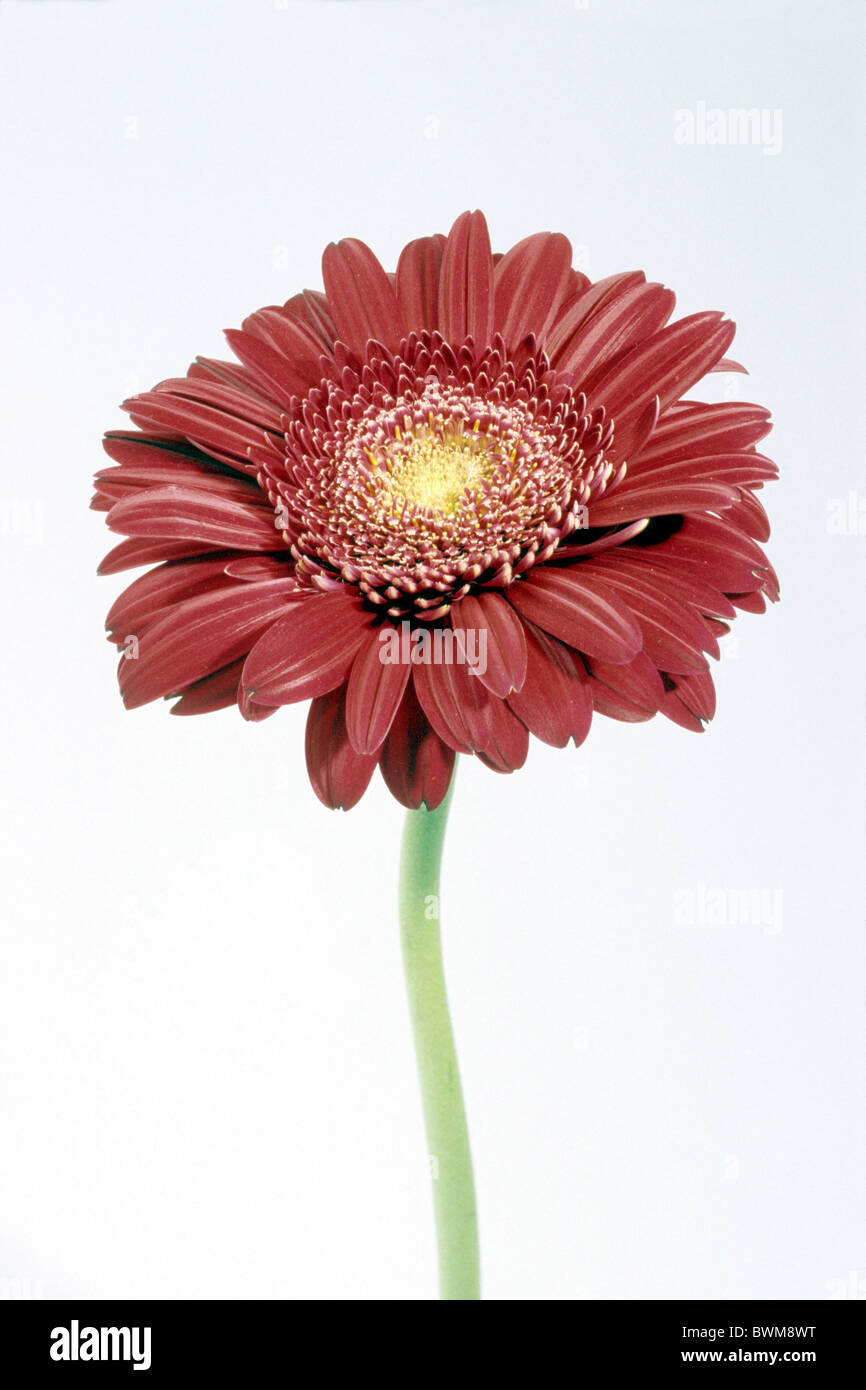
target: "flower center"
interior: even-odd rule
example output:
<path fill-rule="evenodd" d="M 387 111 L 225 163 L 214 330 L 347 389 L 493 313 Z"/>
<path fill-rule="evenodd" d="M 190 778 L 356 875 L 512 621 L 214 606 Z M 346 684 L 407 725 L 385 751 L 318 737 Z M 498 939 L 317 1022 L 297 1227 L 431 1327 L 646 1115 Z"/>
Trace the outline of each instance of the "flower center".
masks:
<path fill-rule="evenodd" d="M 396 356 L 371 343 L 365 361 L 311 391 L 285 429 L 285 453 L 262 480 L 281 518 L 300 582 L 328 588 L 340 582 L 356 586 L 364 599 L 396 618 L 406 613 L 435 622 L 461 597 L 484 586 L 506 587 L 533 564 L 543 563 L 578 526 L 591 498 L 605 491 L 614 471 L 604 456 L 613 432 L 602 408 L 586 413 L 586 400 L 553 372 L 543 354 L 527 351 L 512 361 L 500 337 L 477 356 L 469 343 L 454 349 L 435 333 L 408 338 Z"/>
<path fill-rule="evenodd" d="M 370 460 L 381 477 L 382 486 L 378 501 L 383 512 L 402 514 L 405 503 L 423 510 L 454 517 L 461 501 L 468 501 L 479 492 L 484 482 L 492 478 L 497 460 L 490 453 L 490 440 L 473 430 L 470 434 L 450 432 L 441 437 L 428 432 L 413 435 L 405 448 L 380 461 L 371 451 Z"/>

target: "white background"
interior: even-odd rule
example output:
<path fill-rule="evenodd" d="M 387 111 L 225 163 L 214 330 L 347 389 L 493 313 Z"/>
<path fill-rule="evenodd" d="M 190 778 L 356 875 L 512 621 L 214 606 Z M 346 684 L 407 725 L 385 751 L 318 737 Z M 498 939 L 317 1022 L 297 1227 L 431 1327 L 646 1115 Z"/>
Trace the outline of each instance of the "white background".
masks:
<path fill-rule="evenodd" d="M 752 375 L 711 385 L 772 406 L 782 482 L 767 490 L 784 601 L 765 618 L 744 616 L 718 673 L 720 713 L 701 738 L 661 720 L 635 727 L 599 719 L 581 751 L 533 747 L 526 769 L 506 780 L 463 760 L 446 848 L 442 927 L 478 1177 L 486 1296 L 492 1299 L 826 1297 L 866 1292 L 864 1183 L 862 598 L 866 536 L 827 531 L 834 497 L 864 506 L 861 4 L 781 3 L 372 3 L 170 0 L 2 4 L 3 502 L 5 905 L 0 983 L 0 1290 L 50 1295 L 426 1300 L 436 1295 L 431 1203 L 397 936 L 394 892 L 402 814 L 379 781 L 350 815 L 324 811 L 306 783 L 301 707 L 250 727 L 233 711 L 180 721 L 163 704 L 124 713 L 102 619 L 124 578 L 96 580 L 95 565 L 113 542 L 87 504 L 102 431 L 124 425 L 119 399 L 184 369 L 196 352 L 224 356 L 220 333 L 254 308 L 320 283 L 319 255 L 329 239 L 359 235 L 391 266 L 410 237 L 445 229 L 465 206 L 485 209 L 498 250 L 537 229 L 566 231 L 593 278 L 637 266 L 678 290 L 680 312 L 722 308 L 740 323 L 734 351 Z M 675 112 L 698 104 L 783 112 L 782 151 L 676 143 Z M 677 904 L 744 888 L 767 894 L 771 921 L 681 922 Z"/>

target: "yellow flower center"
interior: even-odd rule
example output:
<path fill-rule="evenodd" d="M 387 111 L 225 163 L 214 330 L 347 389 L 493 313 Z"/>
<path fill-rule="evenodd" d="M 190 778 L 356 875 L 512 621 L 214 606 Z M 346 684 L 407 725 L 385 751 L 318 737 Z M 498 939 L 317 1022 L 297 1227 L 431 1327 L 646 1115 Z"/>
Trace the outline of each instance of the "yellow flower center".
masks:
<path fill-rule="evenodd" d="M 447 516 L 455 515 L 462 499 L 467 500 L 477 494 L 484 481 L 492 477 L 498 458 L 489 453 L 489 440 L 475 433 L 456 433 L 441 437 L 434 435 L 417 435 L 401 441 L 403 447 L 384 464 L 370 455 L 381 481 L 380 501 L 384 512 L 402 512 L 406 504 Z"/>

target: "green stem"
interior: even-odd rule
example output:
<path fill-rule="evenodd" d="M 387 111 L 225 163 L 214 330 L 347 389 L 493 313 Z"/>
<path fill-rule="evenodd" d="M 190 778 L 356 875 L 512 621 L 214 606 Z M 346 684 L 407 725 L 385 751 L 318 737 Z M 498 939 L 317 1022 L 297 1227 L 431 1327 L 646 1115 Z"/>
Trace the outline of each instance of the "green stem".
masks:
<path fill-rule="evenodd" d="M 408 811 L 402 846 L 400 877 L 400 911 L 402 948 L 421 1089 L 431 1171 L 439 1253 L 440 1295 L 443 1300 L 478 1300 L 480 1296 L 479 1255 L 475 1191 L 467 1125 L 444 978 L 439 921 L 439 878 L 442 847 L 454 781 L 441 805 L 435 810 Z"/>

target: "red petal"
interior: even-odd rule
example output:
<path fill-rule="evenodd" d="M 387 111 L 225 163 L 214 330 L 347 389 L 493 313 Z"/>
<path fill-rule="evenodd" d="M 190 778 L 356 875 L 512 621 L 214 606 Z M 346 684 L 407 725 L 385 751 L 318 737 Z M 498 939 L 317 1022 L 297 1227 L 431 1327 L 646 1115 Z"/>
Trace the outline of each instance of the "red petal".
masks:
<path fill-rule="evenodd" d="M 261 704 L 286 704 L 325 694 L 344 683 L 355 655 L 370 628 L 370 619 L 355 596 L 348 590 L 341 589 L 325 593 L 312 593 L 296 602 L 280 622 L 274 623 L 250 652 L 242 674 L 245 697 Z"/>
<path fill-rule="evenodd" d="M 377 755 L 362 755 L 353 748 L 349 740 L 345 722 L 345 689 L 338 688 L 314 699 L 310 706 L 306 725 L 305 748 L 308 774 L 315 793 L 327 808 L 349 810 L 360 800 L 370 781 L 378 760 Z"/>
<path fill-rule="evenodd" d="M 449 343 L 458 345 L 471 335 L 477 348 L 484 348 L 492 338 L 493 324 L 494 292 L 493 266 L 487 225 L 482 212 L 465 212 L 457 218 L 446 239 L 440 273 L 438 315 L 440 332 Z"/>
<path fill-rule="evenodd" d="M 264 506 L 267 500 L 263 492 L 250 477 L 243 477 L 238 473 L 229 474 L 229 470 L 209 459 L 182 459 L 177 455 L 173 456 L 163 453 L 163 462 L 142 462 L 138 466 L 130 465 L 101 469 L 96 476 L 95 487 L 100 495 L 109 502 L 109 506 L 142 489 L 175 485 L 193 489 L 202 493 L 211 492 L 224 499 L 235 501 L 244 506 Z"/>
<path fill-rule="evenodd" d="M 653 436 L 659 417 L 659 399 L 655 395 L 642 410 L 634 413 L 629 419 L 614 423 L 614 431 L 612 443 L 606 453 L 608 460 L 618 465 L 626 463 L 631 470 L 631 462 L 635 456 L 640 456 L 642 451 Z"/>
<path fill-rule="evenodd" d="M 619 525 L 629 521 L 653 516 L 678 515 L 691 511 L 695 512 L 724 509 L 737 499 L 736 489 L 726 483 L 709 481 L 697 482 L 661 480 L 657 483 L 651 474 L 640 476 L 640 483 L 623 484 L 590 506 L 590 525 L 595 526 Z"/>
<path fill-rule="evenodd" d="M 571 268 L 572 248 L 566 237 L 557 233 L 539 233 L 526 238 L 511 248 L 497 265 L 495 273 L 495 329 L 502 333 L 507 346 L 514 347 L 530 334 L 534 334 L 541 345 L 552 326 L 568 285 Z"/>
<path fill-rule="evenodd" d="M 736 453 L 721 453 L 670 460 L 658 455 L 650 464 L 641 459 L 636 470 L 627 472 L 625 479 L 591 506 L 591 525 L 616 524 L 639 516 L 670 515 L 692 510 L 709 510 L 726 509 L 739 499 L 741 487 L 760 484 L 777 477 L 777 466 L 770 460 L 752 449 Z"/>
<path fill-rule="evenodd" d="M 749 537 L 757 541 L 766 542 L 770 535 L 770 523 L 763 506 L 756 496 L 747 489 L 742 489 L 737 504 L 726 510 L 725 519 L 743 531 Z"/>
<path fill-rule="evenodd" d="M 632 573 L 617 572 L 602 556 L 598 561 L 588 561 L 587 566 L 596 566 L 603 573 L 604 581 L 638 622 L 642 635 L 642 648 L 657 668 L 683 673 L 704 670 L 707 664 L 702 652 L 708 650 L 718 657 L 719 650 L 715 639 L 700 618 L 652 580 L 639 578 Z"/>
<path fill-rule="evenodd" d="M 236 704 L 241 671 L 243 666 L 243 657 L 191 685 L 171 708 L 171 715 L 188 716 L 216 711 Z"/>
<path fill-rule="evenodd" d="M 468 668 L 461 664 L 432 664 L 421 663 L 413 667 L 413 683 L 421 708 L 432 727 L 445 743 L 457 751 L 474 752 L 487 746 L 492 733 L 491 697 L 479 679 L 469 673 Z"/>
<path fill-rule="evenodd" d="M 251 370 L 256 378 L 276 401 L 288 411 L 292 408 L 294 398 L 303 397 L 313 383 L 284 356 L 268 343 L 247 332 L 230 329 L 225 331 L 226 340 L 239 359 Z M 321 380 L 321 373 L 317 373 L 317 380 Z"/>
<path fill-rule="evenodd" d="M 111 460 L 125 468 L 139 469 L 143 466 L 178 467 L 185 469 L 195 466 L 201 469 L 218 470 L 227 466 L 215 463 L 211 456 L 199 452 L 186 442 L 174 442 L 148 437 L 142 434 L 113 431 L 107 432 L 102 442 L 103 448 Z M 235 466 L 235 474 L 240 477 L 248 477 L 245 466 L 238 462 Z"/>
<path fill-rule="evenodd" d="M 380 747 L 387 734 L 402 699 L 410 674 L 409 663 L 383 661 L 384 651 L 380 636 L 388 628 L 381 628 L 371 634 L 360 647 L 353 662 L 347 686 L 346 709 L 346 725 L 350 740 L 358 753 L 372 753 Z"/>
<path fill-rule="evenodd" d="M 769 585 L 769 590 L 775 595 L 774 577 L 766 557 L 757 545 L 747 537 L 735 526 L 727 525 L 723 520 L 709 516 L 686 516 L 679 530 L 658 547 L 658 560 L 666 566 L 674 566 L 682 573 L 694 573 L 726 594 L 753 592 Z"/>
<path fill-rule="evenodd" d="M 589 660 L 587 664 L 590 674 L 602 684 L 639 707 L 653 713 L 658 711 L 665 697 L 665 688 L 658 670 L 648 655 L 642 652 L 629 663 L 613 664 Z"/>
<path fill-rule="evenodd" d="M 143 539 L 137 537 L 122 542 L 108 553 L 98 567 L 97 573 L 102 576 L 118 573 L 128 569 L 196 556 L 210 556 L 213 552 L 213 546 L 199 543 Z"/>
<path fill-rule="evenodd" d="M 667 690 L 660 708 L 662 714 L 681 727 L 693 732 L 704 732 L 704 720 L 689 706 L 696 705 L 706 706 L 707 690 L 689 692 L 687 686 L 684 691 L 685 679 L 677 675 L 675 688 Z M 709 689 L 713 690 L 711 678 L 705 672 L 705 678 L 709 683 Z M 690 677 L 692 681 L 699 677 Z M 714 708 L 714 691 L 712 704 Z M 681 698 L 681 690 L 685 697 Z"/>
<path fill-rule="evenodd" d="M 660 457 L 667 462 L 718 453 L 730 454 L 753 446 L 768 434 L 771 428 L 769 411 L 759 406 L 742 403 L 703 404 L 692 402 L 683 402 L 668 411 L 659 422 L 649 443 L 641 452 L 638 467 L 643 468 Z"/>
<path fill-rule="evenodd" d="M 285 541 L 274 525 L 274 511 L 260 492 L 261 504 L 238 501 L 228 487 L 220 488 L 217 483 L 230 480 L 211 481 L 207 489 L 171 485 L 140 490 L 116 503 L 106 517 L 110 529 L 127 535 L 159 539 L 194 541 L 211 549 L 222 548 L 263 551 L 285 550 Z"/>
<path fill-rule="evenodd" d="M 207 492 L 212 486 L 210 479 L 214 476 L 220 476 L 221 483 L 226 483 L 225 475 L 210 475 L 196 462 L 189 460 L 183 463 L 176 458 L 170 462 L 139 467 L 131 466 L 103 469 L 96 475 L 95 484 L 96 493 L 92 505 L 98 509 L 109 510 L 117 502 L 145 488 L 154 488 L 173 484 L 187 486 Z M 216 490 L 243 503 L 261 504 L 263 495 L 249 479 L 243 481 L 237 474 L 234 479 L 236 487 L 231 490 L 217 485 Z"/>
<path fill-rule="evenodd" d="M 761 615 L 766 609 L 766 603 L 762 593 L 757 591 L 748 593 L 730 595 L 732 603 L 743 611 Z"/>
<path fill-rule="evenodd" d="M 778 467 L 773 461 L 753 448 L 703 454 L 696 450 L 683 457 L 672 457 L 658 452 L 651 446 L 652 457 L 648 459 L 641 456 L 635 470 L 629 472 L 627 479 L 641 487 L 654 485 L 665 480 L 717 481 L 739 486 L 757 486 L 778 477 Z"/>
<path fill-rule="evenodd" d="M 225 573 L 232 578 L 253 581 L 272 579 L 290 576 L 294 577 L 294 563 L 287 551 L 278 555 L 246 555 L 230 557 L 225 567 Z"/>
<path fill-rule="evenodd" d="M 657 395 L 662 410 L 698 381 L 718 359 L 734 337 L 735 325 L 714 311 L 690 316 L 670 325 L 630 350 L 594 383 L 592 398 L 594 403 L 603 404 L 620 430 Z"/>
<path fill-rule="evenodd" d="M 442 741 L 430 726 L 420 707 L 413 686 L 409 683 L 382 749 L 380 768 L 387 786 L 399 802 L 409 809 L 418 809 L 424 804 L 430 811 L 440 805 L 446 794 L 451 780 L 455 758 L 454 750 Z"/>
<path fill-rule="evenodd" d="M 126 588 L 112 606 L 106 618 L 106 628 L 111 633 L 117 633 L 122 637 L 130 633 L 140 633 L 162 610 L 202 593 L 219 588 L 232 587 L 232 581 L 226 575 L 227 555 L 222 555 L 215 558 L 183 560 L 161 565 L 141 576 Z"/>
<path fill-rule="evenodd" d="M 242 324 L 244 332 L 269 345 L 282 358 L 290 363 L 300 389 L 296 393 L 302 396 L 311 388 L 319 384 L 322 378 L 321 358 L 331 354 L 320 333 L 308 320 L 305 304 L 303 309 L 296 313 L 287 307 L 268 306 L 247 317 Z"/>
<path fill-rule="evenodd" d="M 529 731 L 503 700 L 495 699 L 491 702 L 492 724 L 492 737 L 486 748 L 477 754 L 481 761 L 492 770 L 502 773 L 510 773 L 524 765 L 528 753 Z"/>
<path fill-rule="evenodd" d="M 573 267 L 569 273 L 564 293 L 556 312 L 555 324 L 559 323 L 564 316 L 585 293 L 591 286 L 591 282 L 587 276 Z"/>
<path fill-rule="evenodd" d="M 324 252 L 322 265 L 325 288 L 339 338 L 362 359 L 368 342 L 372 338 L 394 351 L 407 332 L 395 293 L 386 273 L 372 251 L 363 242 L 349 237 L 338 244 L 331 243 Z"/>
<path fill-rule="evenodd" d="M 452 627 L 455 631 L 474 634 L 475 671 L 478 679 L 496 696 L 506 697 L 512 689 L 519 690 L 525 678 L 527 658 L 523 625 L 514 611 L 501 595 L 486 590 L 476 597 L 468 596 L 452 606 L 450 614 Z M 473 644 L 464 637 L 467 652 L 473 652 Z"/>
<path fill-rule="evenodd" d="M 174 606 L 140 635 L 137 655 L 122 655 L 118 678 L 126 707 L 133 708 L 155 699 L 180 693 L 193 683 L 237 660 L 247 652 L 266 628 L 280 618 L 292 598 L 285 580 L 266 584 L 238 584 L 235 590 L 228 591 L 221 589 L 200 595 Z"/>
<path fill-rule="evenodd" d="M 396 273 L 396 291 L 398 300 L 408 331 L 424 329 L 432 331 L 438 327 L 438 301 L 440 272 L 446 238 L 440 235 L 415 239 L 405 247 L 399 258 Z"/>
<path fill-rule="evenodd" d="M 611 530 L 592 541 L 582 544 L 561 545 L 556 551 L 552 561 L 556 563 L 568 559 L 582 559 L 594 554 L 598 554 L 613 548 L 621 547 L 626 541 L 642 533 L 649 524 L 649 518 L 645 518 L 625 526 Z"/>
<path fill-rule="evenodd" d="M 578 650 L 603 660 L 630 661 L 641 648 L 641 632 L 627 608 L 605 584 L 587 576 L 581 564 L 568 569 L 543 568 L 530 571 L 526 580 L 513 584 L 507 591 L 508 600 L 520 613 L 545 631 Z"/>
<path fill-rule="evenodd" d="M 572 738 L 578 747 L 588 734 L 592 717 L 592 703 L 585 673 L 581 662 L 566 647 L 531 624 L 526 624 L 527 672 L 522 688 L 508 697 L 508 705 L 532 733 L 546 743 L 562 749 Z"/>
<path fill-rule="evenodd" d="M 716 693 L 711 673 L 708 671 L 684 677 L 680 676 L 676 681 L 676 695 L 694 715 L 705 721 L 712 720 L 716 711 Z"/>
<path fill-rule="evenodd" d="M 158 390 L 141 394 L 123 403 L 122 408 L 128 411 L 134 422 L 145 430 L 154 427 L 176 431 L 208 453 L 220 457 L 225 454 L 235 464 L 246 461 L 249 449 L 261 447 L 264 432 L 261 428 L 236 415 L 171 392 Z"/>
<path fill-rule="evenodd" d="M 579 335 L 575 335 L 565 349 L 557 357 L 556 370 L 571 373 L 582 389 L 590 391 L 593 383 L 623 354 L 664 327 L 673 312 L 676 300 L 673 292 L 656 283 L 642 283 L 630 287 L 612 299 L 597 312 Z"/>
<path fill-rule="evenodd" d="M 639 723 L 648 721 L 654 717 L 654 712 L 636 704 L 618 692 L 590 676 L 589 680 L 593 704 L 596 712 L 623 722 Z"/>
<path fill-rule="evenodd" d="M 640 270 L 607 277 L 587 287 L 583 293 L 577 297 L 567 310 L 558 317 L 546 343 L 546 350 L 552 365 L 557 368 L 564 353 L 568 352 L 586 330 L 596 314 L 634 286 L 645 283 L 645 275 Z"/>
<path fill-rule="evenodd" d="M 187 376 L 167 379 L 158 383 L 153 392 L 158 396 L 169 396 L 212 407 L 216 410 L 245 423 L 258 426 L 263 431 L 281 432 L 281 413 L 272 399 L 250 394 L 249 387 L 221 382 L 216 382 L 200 376 L 187 374 Z"/>
<path fill-rule="evenodd" d="M 720 590 L 697 576 L 692 568 L 679 569 L 674 559 L 665 559 L 665 545 L 622 548 L 614 555 L 599 556 L 601 562 L 592 566 L 604 578 L 611 573 L 634 578 L 649 585 L 663 597 L 669 595 L 704 616 L 733 618 L 735 613 L 729 601 Z"/>
<path fill-rule="evenodd" d="M 314 290 L 305 290 L 289 298 L 283 307 L 305 325 L 311 329 L 327 354 L 332 352 L 337 336 L 336 328 L 327 298 L 323 292 Z"/>
<path fill-rule="evenodd" d="M 251 372 L 244 366 L 236 362 L 227 362 L 202 356 L 198 356 L 188 369 L 187 374 L 188 379 L 195 380 L 219 381 L 241 391 L 260 404 L 264 402 L 269 408 L 273 408 L 268 394 L 264 392 Z"/>

